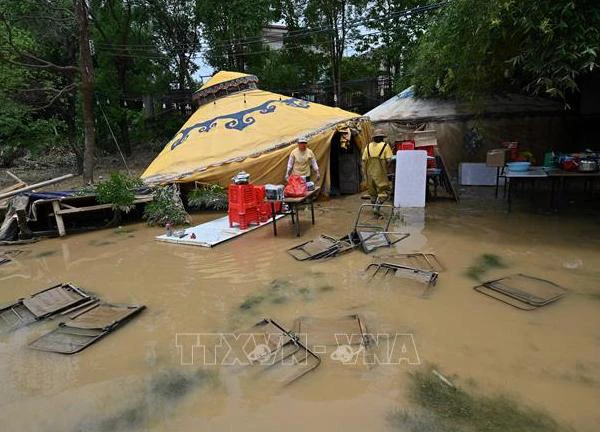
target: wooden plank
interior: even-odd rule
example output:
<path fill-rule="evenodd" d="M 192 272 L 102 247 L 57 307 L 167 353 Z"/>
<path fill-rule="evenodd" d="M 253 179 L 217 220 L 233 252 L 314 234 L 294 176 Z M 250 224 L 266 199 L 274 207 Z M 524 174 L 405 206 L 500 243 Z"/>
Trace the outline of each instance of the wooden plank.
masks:
<path fill-rule="evenodd" d="M 66 232 L 64 222 L 62 217 L 60 213 L 60 205 L 58 201 L 54 201 L 53 200 L 52 205 L 54 212 L 58 230 L 61 237 L 66 235 Z"/>
<path fill-rule="evenodd" d="M 112 204 L 98 204 L 100 205 L 95 205 L 83 207 L 78 207 L 68 206 L 71 208 L 64 209 L 60 209 L 54 212 L 60 215 L 79 213 L 107 209 L 112 208 Z M 144 203 L 152 201 L 152 197 L 143 196 L 133 202 L 134 206 L 136 204 Z M 53 207 L 55 202 L 57 202 L 53 200 Z M 61 204 L 66 206 L 64 203 Z"/>
<path fill-rule="evenodd" d="M 11 172 L 7 170 L 6 173 L 16 181 L 19 183 L 24 183 L 22 184 L 26 185 L 26 182 L 25 182 L 18 177 L 14 174 Z"/>
<path fill-rule="evenodd" d="M 36 189 L 40 187 L 46 186 L 61 182 L 74 176 L 73 174 L 68 174 L 63 176 L 55 178 L 45 181 L 34 184 L 9 192 L 0 194 L 0 200 L 2 199 L 11 197 L 20 193 L 30 191 Z"/>
<path fill-rule="evenodd" d="M 112 208 L 112 204 L 99 204 L 101 205 L 96 205 L 84 207 L 64 209 L 55 209 L 55 214 L 61 215 L 79 213 L 99 210 Z M 52 201 L 53 208 L 55 208 L 55 205 L 59 206 L 58 201 Z"/>
<path fill-rule="evenodd" d="M 20 182 L 15 184 L 14 184 L 5 188 L 1 190 L 0 189 L 0 194 L 2 194 L 14 191 L 15 190 L 20 189 L 26 186 L 26 183 L 22 182 Z"/>

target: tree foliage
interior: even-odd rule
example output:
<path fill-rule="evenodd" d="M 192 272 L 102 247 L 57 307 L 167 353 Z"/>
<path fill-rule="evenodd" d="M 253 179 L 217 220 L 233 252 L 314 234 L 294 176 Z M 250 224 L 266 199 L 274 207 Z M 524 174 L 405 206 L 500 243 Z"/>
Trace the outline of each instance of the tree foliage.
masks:
<path fill-rule="evenodd" d="M 260 56 L 268 51 L 264 45 L 262 37 L 263 28 L 273 20 L 277 19 L 278 11 L 274 0 L 257 0 L 250 2 L 246 0 L 197 0 L 198 16 L 207 46 L 205 57 L 209 64 L 217 69 L 224 69 L 245 72 L 249 64 L 256 61 L 256 56 Z"/>
<path fill-rule="evenodd" d="M 410 56 L 408 72 L 399 82 L 401 86 L 414 83 L 418 93 L 425 95 L 457 96 L 472 100 L 491 93 L 505 90 L 522 91 L 532 94 L 553 96 L 566 101 L 578 88 L 577 81 L 580 76 L 597 68 L 598 52 L 600 45 L 600 8 L 595 0 L 500 0 L 485 2 L 470 0 L 454 0 L 433 16 L 427 30 Z"/>

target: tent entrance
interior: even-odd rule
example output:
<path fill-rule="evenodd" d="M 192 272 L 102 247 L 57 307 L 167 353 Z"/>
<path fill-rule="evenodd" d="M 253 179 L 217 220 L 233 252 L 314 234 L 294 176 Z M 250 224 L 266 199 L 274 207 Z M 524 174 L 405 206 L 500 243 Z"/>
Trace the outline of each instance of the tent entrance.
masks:
<path fill-rule="evenodd" d="M 360 189 L 361 173 L 361 159 L 360 151 L 353 137 L 347 149 L 342 148 L 340 144 L 340 133 L 336 133 L 332 138 L 330 150 L 330 196 L 337 196 L 343 194 L 351 194 L 358 193 Z"/>

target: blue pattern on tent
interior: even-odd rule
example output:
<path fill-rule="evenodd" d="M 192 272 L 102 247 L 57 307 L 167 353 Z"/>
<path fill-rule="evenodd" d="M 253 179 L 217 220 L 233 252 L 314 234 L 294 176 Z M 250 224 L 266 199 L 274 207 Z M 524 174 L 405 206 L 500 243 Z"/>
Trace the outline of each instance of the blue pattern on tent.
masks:
<path fill-rule="evenodd" d="M 193 130 L 197 130 L 199 133 L 208 132 L 217 126 L 218 120 L 231 119 L 224 124 L 226 129 L 234 129 L 240 131 L 256 122 L 255 117 L 247 115 L 256 112 L 263 114 L 269 114 L 276 110 L 276 104 L 284 104 L 291 107 L 298 108 L 302 108 L 306 109 L 310 107 L 309 103 L 303 100 L 292 98 L 282 100 L 269 100 L 255 107 L 251 108 L 235 113 L 222 115 L 209 120 L 197 123 L 181 130 L 176 136 L 171 146 L 171 150 L 173 150 L 184 142 Z"/>

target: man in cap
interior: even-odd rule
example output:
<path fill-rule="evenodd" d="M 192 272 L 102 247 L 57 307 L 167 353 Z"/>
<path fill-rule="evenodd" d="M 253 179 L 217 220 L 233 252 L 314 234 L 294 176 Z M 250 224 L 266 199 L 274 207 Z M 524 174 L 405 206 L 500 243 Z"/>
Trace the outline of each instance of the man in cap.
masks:
<path fill-rule="evenodd" d="M 316 158 L 312 150 L 307 148 L 307 139 L 303 138 L 299 138 L 297 148 L 292 151 L 289 157 L 288 162 L 285 179 L 287 181 L 290 175 L 296 175 L 309 177 L 311 174 L 311 167 L 316 177 L 317 182 L 320 178 L 320 173 Z"/>
<path fill-rule="evenodd" d="M 382 130 L 377 129 L 373 136 L 373 141 L 366 146 L 363 152 L 362 159 L 368 185 L 368 191 L 372 204 L 381 204 L 388 199 L 391 191 L 391 183 L 388 177 L 388 168 L 389 162 L 393 155 L 391 149 L 385 141 L 385 135 Z M 375 214 L 380 213 L 376 207 Z"/>

